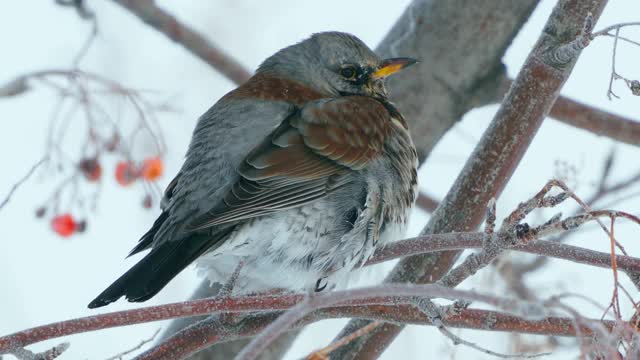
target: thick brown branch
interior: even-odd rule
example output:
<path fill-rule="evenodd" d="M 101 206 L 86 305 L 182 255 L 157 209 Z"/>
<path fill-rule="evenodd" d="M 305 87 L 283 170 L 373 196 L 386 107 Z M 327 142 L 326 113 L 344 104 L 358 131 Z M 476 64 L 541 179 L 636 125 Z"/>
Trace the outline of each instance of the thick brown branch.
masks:
<path fill-rule="evenodd" d="M 175 17 L 156 5 L 155 0 L 115 0 L 113 1 L 126 9 L 136 16 L 141 20 L 165 35 L 175 42 L 181 45 L 205 62 L 210 65 L 232 81 L 236 83 L 242 83 L 250 77 L 251 73 L 231 57 L 218 48 L 205 37 L 185 24 L 178 21 Z"/>

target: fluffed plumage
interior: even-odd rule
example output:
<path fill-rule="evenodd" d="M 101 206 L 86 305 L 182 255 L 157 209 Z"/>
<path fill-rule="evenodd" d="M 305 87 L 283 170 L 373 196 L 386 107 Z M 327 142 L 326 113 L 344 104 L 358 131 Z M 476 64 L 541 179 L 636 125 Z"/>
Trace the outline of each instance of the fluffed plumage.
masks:
<path fill-rule="evenodd" d="M 130 254 L 150 249 L 146 256 L 89 304 L 91 308 L 104 306 L 124 296 L 130 301 L 144 301 L 155 295 L 178 273 L 195 260 L 212 281 L 222 282 L 234 271 L 241 260 L 243 264 L 235 291 L 241 293 L 275 287 L 293 289 L 321 289 L 341 283 L 356 263 L 369 257 L 378 245 L 401 235 L 416 195 L 417 157 L 405 120 L 388 100 L 382 78 L 414 62 L 406 58 L 382 60 L 353 35 L 341 33 L 321 33 L 277 53 L 265 61 L 250 80 L 225 96 L 199 119 L 184 164 L 175 179 L 169 184 L 162 202 L 162 213 Z"/>

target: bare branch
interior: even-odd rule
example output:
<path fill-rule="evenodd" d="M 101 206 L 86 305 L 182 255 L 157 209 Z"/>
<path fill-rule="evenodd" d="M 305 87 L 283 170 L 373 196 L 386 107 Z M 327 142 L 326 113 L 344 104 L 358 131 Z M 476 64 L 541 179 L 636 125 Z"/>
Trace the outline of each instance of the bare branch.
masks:
<path fill-rule="evenodd" d="M 487 349 L 476 344 L 465 340 L 451 332 L 444 323 L 444 321 L 448 315 L 444 313 L 441 308 L 436 305 L 431 300 L 422 298 L 417 300 L 416 304 L 418 308 L 428 316 L 432 324 L 437 327 L 441 334 L 450 339 L 454 345 L 459 345 L 461 344 L 486 354 L 501 358 L 533 358 L 548 355 L 547 353 L 537 354 L 506 354 L 500 353 Z"/>
<path fill-rule="evenodd" d="M 618 30 L 624 27 L 633 26 L 640 26 L 640 22 L 625 22 L 627 23 L 623 23 L 611 25 L 599 31 L 595 32 L 591 35 L 592 37 L 593 38 L 606 35 L 613 30 Z"/>
<path fill-rule="evenodd" d="M 148 338 L 143 340 L 137 345 L 125 351 L 119 353 L 113 356 L 106 359 L 107 360 L 121 360 L 124 356 L 129 354 L 140 349 L 145 345 L 153 341 L 156 337 L 160 331 L 160 329 L 157 329 L 152 335 L 152 336 Z"/>
<path fill-rule="evenodd" d="M 436 285 L 406 285 L 386 284 L 372 288 L 364 288 L 332 292 L 305 297 L 302 301 L 279 317 L 258 334 L 242 352 L 237 355 L 236 360 L 249 360 L 254 359 L 272 342 L 281 334 L 288 330 L 298 321 L 308 314 L 316 310 L 337 304 L 357 300 L 363 297 L 384 297 L 388 296 L 397 298 L 396 303 L 401 303 L 400 297 L 425 297 L 432 298 L 436 297 L 453 300 L 460 299 L 484 302 L 510 313 L 516 314 L 525 318 L 537 317 L 542 315 L 546 310 L 536 304 L 515 303 L 510 300 L 476 294 L 470 294 L 465 292 Z"/>
<path fill-rule="evenodd" d="M 17 346 L 23 347 L 44 340 L 76 333 L 153 321 L 189 316 L 195 316 L 209 314 L 216 312 L 244 312 L 262 310 L 274 311 L 287 309 L 303 299 L 305 295 L 293 294 L 269 296 L 262 295 L 233 298 L 225 297 L 199 300 L 110 313 L 60 322 L 34 328 L 0 338 L 0 353 L 10 351 Z M 371 263 L 397 258 L 401 254 L 407 255 L 438 251 L 471 248 L 481 248 L 490 236 L 482 232 L 475 233 L 456 233 L 428 235 L 391 244 L 376 253 Z M 611 267 L 611 258 L 609 254 L 558 243 L 540 240 L 532 240 L 523 245 L 515 246 L 512 250 L 522 251 L 564 259 L 584 264 L 607 268 Z M 640 259 L 619 255 L 615 255 L 618 269 L 632 273 L 640 273 Z M 377 299 L 369 298 L 367 303 L 379 303 Z M 365 303 L 352 303 L 351 305 L 361 305 Z M 344 313 L 343 317 L 350 316 Z"/>
<path fill-rule="evenodd" d="M 601 325 L 606 329 L 614 329 L 616 322 L 585 319 L 581 324 L 570 318 L 549 317 L 542 320 L 528 320 L 494 311 L 470 309 L 465 309 L 449 315 L 443 320 L 447 327 L 475 329 L 486 331 L 502 331 L 544 335 L 589 337 L 593 335 L 594 325 Z M 135 360 L 173 360 L 187 357 L 212 344 L 254 337 L 283 312 L 255 313 L 235 327 L 221 327 L 219 323 L 212 322 L 208 319 L 194 325 L 176 334 L 163 343 L 139 356 Z M 324 308 L 306 316 L 293 327 L 297 329 L 311 323 L 326 319 L 350 317 L 384 322 L 381 326 L 395 324 L 434 325 L 428 317 L 413 305 L 407 304 L 386 305 L 377 304 L 344 307 L 340 306 Z"/>

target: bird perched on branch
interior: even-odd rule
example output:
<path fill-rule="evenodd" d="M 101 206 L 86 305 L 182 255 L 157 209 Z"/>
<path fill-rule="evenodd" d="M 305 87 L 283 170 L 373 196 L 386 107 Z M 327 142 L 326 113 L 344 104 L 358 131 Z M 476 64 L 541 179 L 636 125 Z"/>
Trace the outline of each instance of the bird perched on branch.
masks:
<path fill-rule="evenodd" d="M 405 119 L 388 99 L 383 79 L 417 62 L 409 58 L 381 59 L 354 35 L 336 32 L 318 33 L 299 43 L 280 50 L 262 63 L 253 77 L 223 97 L 200 118 L 194 131 L 184 164 L 165 192 L 161 214 L 130 254 L 151 251 L 89 304 L 90 308 L 105 306 L 124 296 L 130 301 L 144 301 L 154 296 L 177 274 L 196 260 L 211 281 L 223 282 L 233 274 L 238 275 L 234 291 L 240 293 L 277 288 L 320 291 L 341 284 L 355 265 L 367 259 L 380 244 L 401 236 L 416 196 L 417 156 Z"/>

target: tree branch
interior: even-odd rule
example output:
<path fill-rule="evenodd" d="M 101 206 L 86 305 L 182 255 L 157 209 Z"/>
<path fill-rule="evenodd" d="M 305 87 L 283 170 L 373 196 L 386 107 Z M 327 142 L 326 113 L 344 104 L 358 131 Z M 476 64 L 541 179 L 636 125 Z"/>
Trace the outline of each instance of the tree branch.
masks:
<path fill-rule="evenodd" d="M 149 350 L 139 356 L 136 360 L 152 359 L 157 360 L 164 359 L 171 360 L 183 358 L 201 350 L 207 344 L 231 341 L 253 337 L 276 319 L 282 312 L 258 314 L 237 325 L 230 331 L 208 321 L 196 324 L 182 333 L 171 338 L 160 346 Z M 449 328 L 474 329 L 486 331 L 499 331 L 556 336 L 578 336 L 588 337 L 593 334 L 592 329 L 582 324 L 579 333 L 575 329 L 575 321 L 569 318 L 551 317 L 540 320 L 523 319 L 519 317 L 494 311 L 471 309 L 466 309 L 458 313 L 448 316 L 444 322 Z M 321 320 L 339 318 L 355 318 L 399 324 L 407 324 L 433 326 L 432 320 L 414 306 L 409 304 L 391 305 L 378 304 L 346 307 L 340 306 L 324 308 L 306 316 L 291 328 L 296 329 Z M 605 320 L 600 322 L 608 331 L 616 325 L 614 321 Z M 588 322 L 599 321 L 588 319 Z"/>
<path fill-rule="evenodd" d="M 256 358 L 260 352 L 267 348 L 269 344 L 281 334 L 288 330 L 307 315 L 315 311 L 338 304 L 348 303 L 353 306 L 352 302 L 365 298 L 372 298 L 372 302 L 382 301 L 386 298 L 398 304 L 405 303 L 404 296 L 423 299 L 439 298 L 453 300 L 479 301 L 490 305 L 509 313 L 528 319 L 539 318 L 552 309 L 562 305 L 556 302 L 532 303 L 519 301 L 493 296 L 453 289 L 433 284 L 422 285 L 390 284 L 384 284 L 376 287 L 354 289 L 343 291 L 337 291 L 305 297 L 303 300 L 280 316 L 255 337 L 247 347 L 237 356 L 235 360 L 251 360 Z"/>
<path fill-rule="evenodd" d="M 561 96 L 556 101 L 549 115 L 554 119 L 564 123 L 593 133 L 600 136 L 605 136 L 617 141 L 636 146 L 640 146 L 640 122 L 621 116 L 613 114 Z"/>
<path fill-rule="evenodd" d="M 175 17 L 156 5 L 155 0 L 112 0 L 117 4 L 126 9 L 150 26 L 162 33 L 173 41 L 183 46 L 199 58 L 211 66 L 233 82 L 238 83 L 244 83 L 252 74 L 247 70 L 234 59 L 218 48 L 214 44 L 201 34 L 192 29 L 185 24 L 178 21 Z"/>
<path fill-rule="evenodd" d="M 72 334 L 114 327 L 175 318 L 205 315 L 217 312 L 246 312 L 262 310 L 276 311 L 288 309 L 303 299 L 305 295 L 295 294 L 276 296 L 266 295 L 214 298 L 184 302 L 103 314 L 54 323 L 30 329 L 0 338 L 0 353 L 6 352 L 16 347 L 23 347 L 41 341 Z M 376 253 L 368 264 L 374 264 L 407 255 L 446 250 L 453 250 L 473 248 L 481 248 L 490 235 L 482 232 L 427 235 L 390 244 Z M 523 245 L 515 246 L 512 250 L 544 255 L 588 265 L 606 268 L 611 268 L 611 255 L 609 254 L 544 240 L 532 240 Z M 616 262 L 619 269 L 629 273 L 640 273 L 640 259 L 616 254 Z M 380 299 L 370 299 L 350 305 L 374 303 Z M 200 346 L 208 345 L 204 339 L 195 337 Z M 351 317 L 350 313 L 343 313 L 342 317 Z M 188 343 L 185 339 L 179 339 L 182 344 Z M 382 318 L 387 322 L 393 319 Z M 340 317 L 336 312 L 333 317 Z"/>

